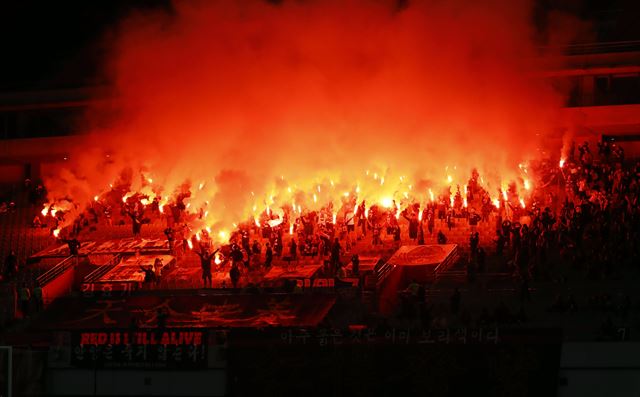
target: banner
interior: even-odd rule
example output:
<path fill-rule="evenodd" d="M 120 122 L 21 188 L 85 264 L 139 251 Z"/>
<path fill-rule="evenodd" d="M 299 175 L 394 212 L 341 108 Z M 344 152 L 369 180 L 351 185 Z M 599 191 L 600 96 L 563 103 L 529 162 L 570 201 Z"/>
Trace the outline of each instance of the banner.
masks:
<path fill-rule="evenodd" d="M 87 368 L 99 368 L 103 367 L 118 368 L 175 368 L 186 369 L 205 368 L 207 363 L 207 336 L 205 331 L 201 329 L 158 329 L 154 330 L 128 330 L 84 331 L 72 333 L 71 346 L 71 365 Z"/>

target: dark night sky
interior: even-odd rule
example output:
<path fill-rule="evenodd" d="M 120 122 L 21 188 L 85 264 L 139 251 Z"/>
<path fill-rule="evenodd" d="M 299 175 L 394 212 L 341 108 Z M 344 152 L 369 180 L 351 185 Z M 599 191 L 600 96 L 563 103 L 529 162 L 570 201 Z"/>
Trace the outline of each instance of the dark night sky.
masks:
<path fill-rule="evenodd" d="M 107 53 L 106 39 L 119 19 L 135 9 L 162 9 L 171 12 L 170 0 L 153 1 L 93 0 L 89 1 L 50 1 L 46 2 L 24 1 L 4 2 L 0 7 L 0 47 L 2 51 L 0 66 L 0 90 L 5 91 L 37 89 L 68 88 L 103 83 L 99 76 L 100 65 Z M 584 0 L 538 0 L 537 4 L 543 16 L 551 6 L 575 14 L 584 20 L 595 21 L 593 28 L 599 41 L 640 40 L 640 28 L 637 22 L 638 10 L 637 0 L 614 0 L 606 1 Z"/>
<path fill-rule="evenodd" d="M 92 1 L 16 1 L 4 3 L 0 7 L 0 48 L 2 48 L 2 61 L 0 65 L 0 90 L 39 89 L 75 87 L 99 82 L 98 66 L 106 53 L 105 41 L 109 33 L 109 28 L 117 25 L 117 21 L 134 9 L 161 8 L 168 8 L 169 1 L 90 0 Z"/>

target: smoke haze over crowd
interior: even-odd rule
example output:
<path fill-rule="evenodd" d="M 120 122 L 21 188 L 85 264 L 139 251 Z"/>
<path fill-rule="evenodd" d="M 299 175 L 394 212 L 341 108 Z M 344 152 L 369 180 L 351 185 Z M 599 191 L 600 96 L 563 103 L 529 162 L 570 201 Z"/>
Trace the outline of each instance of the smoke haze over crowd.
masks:
<path fill-rule="evenodd" d="M 114 82 L 117 116 L 109 122 L 109 126 L 92 132 L 82 149 L 72 155 L 68 170 L 47 181 L 52 199 L 67 195 L 86 202 L 116 182 L 123 169 L 131 170 L 132 191 L 146 184 L 167 197 L 186 181 L 203 191 L 190 199 L 194 207 L 206 205 L 211 217 L 208 224 L 226 226 L 250 215 L 254 208 L 294 202 L 312 205 L 310 191 L 318 195 L 318 205 L 361 186 L 360 199 L 382 195 L 396 196 L 410 188 L 419 197 L 431 187 L 438 194 L 443 186 L 464 184 L 475 167 L 492 190 L 519 176 L 518 164 L 537 156 L 539 136 L 549 131 L 563 99 L 539 75 L 541 53 L 535 43 L 531 1 L 493 1 L 478 3 L 463 1 L 410 2 L 399 8 L 395 1 L 345 1 L 286 1 L 276 5 L 260 1 L 176 2 L 172 13 L 134 14 L 118 27 L 110 64 L 104 66 Z M 376 183 L 367 184 L 374 174 Z M 93 125 L 90 113 L 86 124 Z"/>

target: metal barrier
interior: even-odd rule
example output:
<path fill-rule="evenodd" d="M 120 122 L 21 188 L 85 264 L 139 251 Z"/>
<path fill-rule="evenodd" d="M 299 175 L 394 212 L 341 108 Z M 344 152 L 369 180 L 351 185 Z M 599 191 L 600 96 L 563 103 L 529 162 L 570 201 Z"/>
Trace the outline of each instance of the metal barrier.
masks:
<path fill-rule="evenodd" d="M 120 263 L 122 256 L 121 254 L 116 254 L 114 257 L 104 264 L 100 266 L 92 272 L 83 278 L 83 283 L 90 283 L 98 281 L 99 279 Z"/>
<path fill-rule="evenodd" d="M 391 272 L 393 268 L 393 266 L 386 262 L 375 265 L 374 272 L 376 276 L 376 286 L 379 287 L 386 278 Z"/>
<path fill-rule="evenodd" d="M 38 277 L 37 281 L 40 287 L 43 287 L 74 265 L 75 261 L 74 262 L 75 256 L 69 256 Z"/>

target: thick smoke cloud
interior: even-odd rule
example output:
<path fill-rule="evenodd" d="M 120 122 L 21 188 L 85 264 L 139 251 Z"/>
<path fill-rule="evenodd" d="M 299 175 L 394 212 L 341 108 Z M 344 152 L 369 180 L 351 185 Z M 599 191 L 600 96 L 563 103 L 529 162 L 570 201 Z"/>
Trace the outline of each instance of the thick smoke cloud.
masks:
<path fill-rule="evenodd" d="M 194 185 L 205 182 L 204 193 L 192 198 L 194 206 L 208 202 L 212 225 L 227 225 L 251 214 L 253 206 L 304 201 L 311 206 L 310 193 L 321 183 L 320 199 L 330 199 L 329 180 L 336 182 L 332 188 L 347 191 L 357 184 L 362 186 L 361 198 L 384 191 L 394 195 L 408 188 L 399 186 L 399 175 L 415 182 L 411 189 L 442 188 L 451 174 L 455 183 L 464 184 L 475 166 L 492 189 L 519 175 L 518 163 L 536 156 L 538 135 L 549 131 L 562 99 L 537 75 L 540 65 L 531 22 L 532 3 L 520 0 L 479 2 L 455 1 L 410 2 L 401 8 L 394 1 L 287 1 L 277 5 L 259 1 L 175 2 L 174 14 L 133 15 L 119 27 L 110 64 L 105 67 L 114 81 L 117 114 L 106 129 L 96 131 L 75 158 L 79 165 L 66 184 L 53 185 L 53 195 L 63 196 L 73 184 L 75 198 L 84 194 L 88 200 L 115 181 L 123 167 L 133 169 L 133 189 L 140 186 L 139 169 L 163 188 L 166 196 L 187 181 Z M 384 185 L 366 185 L 374 172 L 386 178 Z M 87 147 L 102 149 L 103 153 L 86 155 Z M 292 187 L 291 196 L 283 197 L 280 191 Z M 80 187 L 72 181 L 76 178 L 83 181 Z"/>

